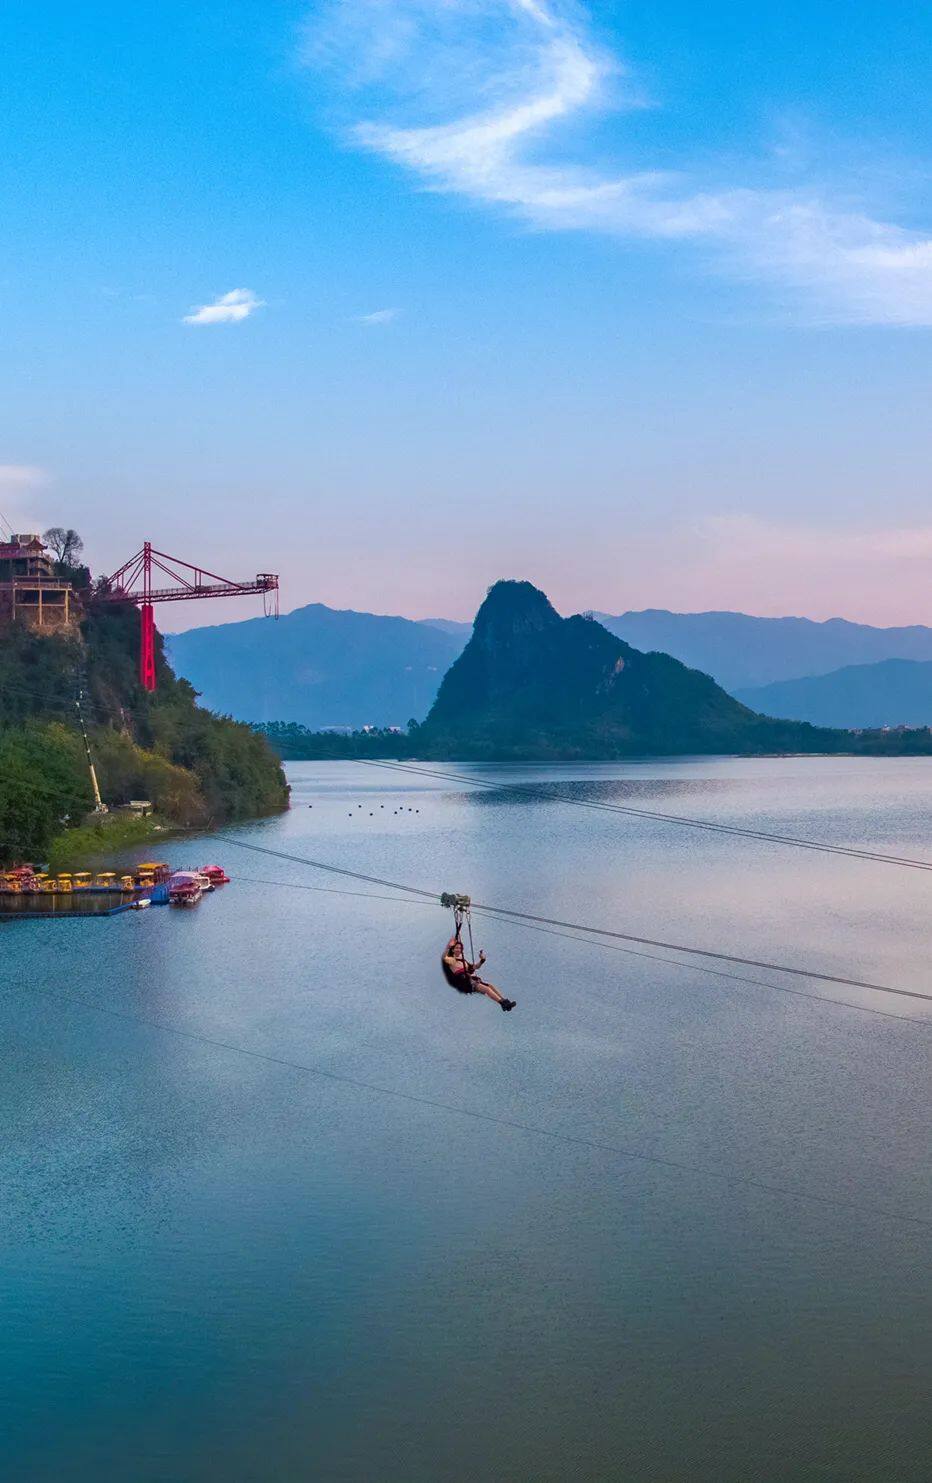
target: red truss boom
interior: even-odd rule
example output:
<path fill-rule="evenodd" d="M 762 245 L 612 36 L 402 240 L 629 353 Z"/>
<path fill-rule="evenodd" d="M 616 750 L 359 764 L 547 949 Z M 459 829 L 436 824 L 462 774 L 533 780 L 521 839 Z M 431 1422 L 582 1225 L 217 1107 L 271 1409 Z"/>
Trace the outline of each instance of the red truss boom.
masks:
<path fill-rule="evenodd" d="M 140 679 L 144 689 L 154 691 L 156 687 L 153 603 L 158 602 L 274 593 L 274 614 L 278 613 L 279 578 L 276 574 L 260 573 L 251 581 L 235 582 L 154 549 L 149 541 L 109 579 L 97 595 L 99 600 L 112 603 L 129 602 L 139 603 L 141 620 Z M 167 577 L 173 585 L 157 588 L 153 586 L 153 569 Z"/>

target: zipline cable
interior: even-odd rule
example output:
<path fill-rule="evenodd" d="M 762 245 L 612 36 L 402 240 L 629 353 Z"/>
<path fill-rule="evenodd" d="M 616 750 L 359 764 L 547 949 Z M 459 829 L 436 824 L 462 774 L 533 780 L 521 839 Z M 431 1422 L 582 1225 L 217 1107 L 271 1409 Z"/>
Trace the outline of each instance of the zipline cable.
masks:
<path fill-rule="evenodd" d="M 899 1022 L 915 1024 L 932 1031 L 932 1020 L 883 1010 L 849 1001 L 808 993 L 804 990 L 715 969 L 705 964 L 689 963 L 590 937 L 519 921 L 490 908 L 472 908 L 488 919 L 596 948 L 610 950 L 647 961 L 660 963 L 689 972 L 698 973 L 731 982 L 769 990 L 818 1003 L 847 1008 L 858 1012 Z M 434 902 L 388 895 L 311 885 L 306 883 L 250 877 L 237 873 L 235 879 L 247 883 L 359 899 L 376 900 L 408 906 L 433 907 Z"/>
<path fill-rule="evenodd" d="M 932 995 L 849 978 L 706 949 L 528 913 L 509 908 L 473 901 L 472 910 L 494 912 L 511 919 L 581 932 L 643 946 L 655 947 L 687 955 L 804 978 L 903 997 L 932 1003 Z M 400 891 L 434 902 L 438 900 L 438 893 L 358 872 L 342 867 L 258 845 L 224 834 L 224 841 L 235 846 L 312 868 Z"/>
<path fill-rule="evenodd" d="M 639 1162 L 699 1178 L 711 1179 L 730 1187 L 747 1188 L 784 1199 L 850 1211 L 859 1215 L 932 1229 L 931 1218 L 880 1206 L 867 1206 L 842 1198 L 784 1187 L 756 1178 L 721 1171 L 575 1134 L 558 1131 L 443 1101 L 439 1099 L 344 1075 L 319 1066 L 296 1061 L 174 1026 L 163 1021 L 110 1008 L 84 998 L 26 984 L 27 990 L 115 1019 L 143 1026 L 152 1030 L 254 1060 L 292 1070 L 360 1090 L 560 1143 L 608 1154 L 632 1162 Z"/>
<path fill-rule="evenodd" d="M 771 843 L 777 843 L 808 850 L 921 870 L 932 870 L 932 861 L 846 846 L 711 821 L 628 805 L 588 799 L 578 799 L 533 785 L 507 781 L 497 781 L 384 760 L 356 758 L 347 760 L 362 765 L 441 780 L 455 781 L 473 787 L 516 792 L 548 802 L 557 802 L 592 810 L 614 812 L 634 817 Z M 69 703 L 48 699 L 39 691 L 31 691 L 14 681 L 0 684 L 0 697 L 5 689 L 12 689 L 42 699 L 46 708 L 57 704 L 68 712 L 73 708 Z M 113 724 L 113 713 L 97 703 L 91 702 L 85 707 L 93 711 L 105 722 Z"/>
<path fill-rule="evenodd" d="M 318 893 L 335 895 L 359 899 L 378 900 L 401 905 L 425 907 L 436 903 L 426 901 L 409 899 L 401 896 L 393 896 L 377 893 L 350 891 L 345 889 L 311 885 L 306 883 L 287 881 L 279 881 L 250 877 L 237 873 L 235 877 L 236 881 Z"/>
<path fill-rule="evenodd" d="M 480 778 L 406 764 L 367 759 L 347 759 L 365 766 L 418 775 L 442 781 L 447 780 L 482 788 L 517 792 L 546 802 L 558 802 L 592 810 L 612 812 L 655 821 L 675 824 L 726 835 L 788 845 L 793 847 L 932 872 L 932 861 L 891 855 L 886 853 L 818 841 L 641 808 L 635 806 L 587 799 L 577 799 L 561 793 L 550 792 L 539 786 Z"/>
<path fill-rule="evenodd" d="M 878 1009 L 851 1001 L 811 993 L 782 984 L 778 984 L 717 970 L 704 964 L 686 962 L 636 950 L 598 939 L 569 933 L 528 922 L 524 922 L 490 909 L 473 907 L 482 915 L 505 923 L 594 947 L 617 951 L 648 961 L 661 963 L 687 971 L 708 975 L 731 982 L 765 989 L 814 1002 L 836 1007 L 844 1007 L 858 1012 L 901 1022 L 916 1024 L 928 1030 L 932 1030 L 932 1020 Z"/>
<path fill-rule="evenodd" d="M 932 1003 L 932 995 L 854 979 L 696 947 L 522 912 L 510 908 L 474 902 L 472 909 L 491 912 L 513 919 L 574 931 L 722 962 L 824 982 Z M 337 866 L 246 842 L 224 834 L 224 839 L 232 845 L 280 859 L 416 896 L 426 901 L 437 902 L 437 893 Z M 46 789 L 27 780 L 6 774 L 0 774 L 17 785 L 62 798 L 75 798 L 79 794 Z"/>
<path fill-rule="evenodd" d="M 47 787 L 29 778 L 21 777 L 14 773 L 0 773 L 0 780 L 14 785 L 19 788 L 56 799 L 60 802 L 73 802 L 91 792 L 90 786 L 82 779 L 80 783 L 76 782 L 72 787 Z"/>
<path fill-rule="evenodd" d="M 43 691 L 23 686 L 18 682 L 2 681 L 0 685 L 0 701 L 9 696 L 14 699 L 26 697 L 40 701 L 42 710 L 58 708 L 67 711 L 73 711 L 73 703 L 54 696 L 49 696 Z M 130 707 L 119 705 L 109 709 L 98 702 L 86 699 L 84 703 L 86 712 L 99 714 L 111 723 L 114 719 L 114 713 L 118 710 L 126 714 L 136 715 Z M 25 721 L 36 719 L 37 712 L 32 712 L 20 718 Z"/>

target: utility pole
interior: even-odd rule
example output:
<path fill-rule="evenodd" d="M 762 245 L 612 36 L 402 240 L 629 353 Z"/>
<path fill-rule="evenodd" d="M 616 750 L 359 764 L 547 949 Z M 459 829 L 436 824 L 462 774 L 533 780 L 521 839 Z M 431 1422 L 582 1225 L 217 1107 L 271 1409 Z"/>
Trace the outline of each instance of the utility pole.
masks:
<path fill-rule="evenodd" d="M 99 814 L 105 814 L 109 812 L 107 805 L 103 802 L 93 761 L 86 727 L 83 715 L 81 702 L 84 697 L 82 682 L 79 674 L 76 681 L 76 687 L 75 704 L 80 728 L 84 742 L 90 778 L 95 802 L 94 813 Z"/>

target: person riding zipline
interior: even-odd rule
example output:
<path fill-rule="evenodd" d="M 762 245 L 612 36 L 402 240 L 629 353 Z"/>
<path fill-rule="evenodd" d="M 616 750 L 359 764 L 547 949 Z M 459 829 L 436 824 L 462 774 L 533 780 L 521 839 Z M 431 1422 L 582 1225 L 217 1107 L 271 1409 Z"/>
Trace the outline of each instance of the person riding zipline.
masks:
<path fill-rule="evenodd" d="M 487 959 L 483 949 L 474 963 L 466 958 L 461 937 L 462 925 L 467 908 L 457 905 L 454 909 L 455 929 L 444 950 L 442 957 L 442 967 L 446 981 L 460 993 L 482 993 L 499 1005 L 503 1011 L 511 1011 L 515 1006 L 516 1001 L 505 998 L 496 987 L 481 978 L 477 972 Z"/>

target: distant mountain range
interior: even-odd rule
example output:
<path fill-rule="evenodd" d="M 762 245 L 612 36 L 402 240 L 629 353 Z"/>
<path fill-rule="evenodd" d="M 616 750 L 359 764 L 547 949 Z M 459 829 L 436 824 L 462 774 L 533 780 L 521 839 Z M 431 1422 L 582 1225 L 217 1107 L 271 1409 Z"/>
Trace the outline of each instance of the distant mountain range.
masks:
<path fill-rule="evenodd" d="M 729 612 L 682 614 L 656 609 L 617 615 L 594 614 L 605 627 L 638 649 L 662 651 L 712 676 L 731 693 L 777 681 L 824 674 L 848 665 L 864 665 L 891 658 L 932 660 L 932 627 L 877 628 L 836 618 L 821 623 L 800 617 L 764 618 Z"/>
<path fill-rule="evenodd" d="M 847 666 L 824 675 L 777 682 L 769 685 L 736 690 L 736 697 L 749 707 L 768 716 L 791 718 L 823 726 L 862 728 L 905 725 L 912 727 L 932 725 L 932 661 L 889 659 L 872 664 Z"/>
<path fill-rule="evenodd" d="M 311 604 L 275 620 L 259 618 L 166 636 L 166 647 L 178 672 L 189 678 L 211 710 L 254 722 L 288 720 L 316 729 L 331 727 L 355 728 L 373 724 L 404 726 L 410 718 L 422 719 L 429 709 L 444 674 L 463 647 L 467 635 L 451 634 L 434 625 Z"/>
<path fill-rule="evenodd" d="M 166 636 L 167 649 L 177 670 L 189 678 L 209 707 L 249 721 L 294 721 L 310 728 L 405 725 L 409 718 L 424 719 L 434 699 L 443 676 L 468 641 L 473 625 L 444 619 L 414 621 L 311 604 L 274 621 L 259 618 Z M 637 650 L 663 652 L 713 677 L 723 688 L 744 698 L 751 688 L 890 659 L 932 661 L 932 627 L 879 628 L 836 619 L 822 623 L 800 618 L 762 618 L 736 613 L 677 614 L 657 609 L 613 615 L 596 614 L 602 626 Z M 784 701 L 755 695 L 754 706 L 772 709 Z"/>
<path fill-rule="evenodd" d="M 270 742 L 289 757 L 396 757 L 519 761 L 610 759 L 643 755 L 809 753 L 932 754 L 932 733 L 918 731 L 853 736 L 849 731 L 759 715 L 731 696 L 710 677 L 663 653 L 637 651 L 589 616 L 560 617 L 541 590 L 524 581 L 500 581 L 491 588 L 478 613 L 468 643 L 447 672 L 425 721 L 403 733 L 380 731 L 341 736 L 278 722 L 265 728 Z"/>

